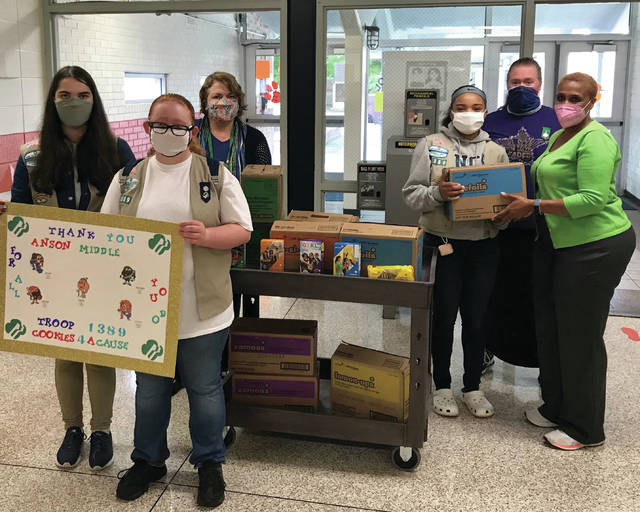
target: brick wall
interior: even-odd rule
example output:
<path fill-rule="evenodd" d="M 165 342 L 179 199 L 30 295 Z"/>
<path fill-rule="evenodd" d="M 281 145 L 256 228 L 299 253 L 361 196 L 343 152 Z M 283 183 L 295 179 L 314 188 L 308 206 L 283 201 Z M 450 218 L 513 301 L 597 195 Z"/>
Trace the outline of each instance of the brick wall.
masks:
<path fill-rule="evenodd" d="M 114 133 L 127 141 L 138 158 L 145 157 L 150 142 L 141 125 L 148 114 L 149 103 L 124 103 L 124 73 L 129 71 L 166 74 L 166 90 L 184 95 L 198 108 L 198 94 L 201 78 L 219 69 L 232 73 L 243 83 L 243 53 L 235 27 L 234 15 L 229 13 L 209 14 L 207 21 L 176 13 L 170 16 L 146 14 L 59 16 L 57 20 L 60 65 L 80 65 L 89 71 L 96 82 Z M 21 145 L 38 137 L 47 85 L 44 80 L 42 48 L 42 20 L 40 0 L 0 0 L 0 192 L 9 190 L 11 182 L 10 167 L 16 165 Z"/>

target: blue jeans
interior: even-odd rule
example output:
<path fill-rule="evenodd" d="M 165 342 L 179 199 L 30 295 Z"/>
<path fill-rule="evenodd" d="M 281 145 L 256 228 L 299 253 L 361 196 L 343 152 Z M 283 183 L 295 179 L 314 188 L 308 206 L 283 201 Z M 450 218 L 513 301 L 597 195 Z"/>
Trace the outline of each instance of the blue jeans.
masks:
<path fill-rule="evenodd" d="M 180 374 L 188 395 L 190 410 L 189 426 L 193 449 L 189 462 L 197 466 L 206 461 L 225 462 L 226 449 L 223 440 L 223 431 L 226 419 L 225 405 L 221 379 L 221 357 L 228 335 L 228 328 L 217 332 L 178 341 L 176 368 Z M 133 461 L 144 461 L 154 465 L 163 465 L 170 453 L 167 444 L 167 430 L 171 416 L 172 379 L 159 376 L 136 372 L 137 387 L 135 400 L 136 412 L 134 439 L 134 449 L 131 455 Z"/>

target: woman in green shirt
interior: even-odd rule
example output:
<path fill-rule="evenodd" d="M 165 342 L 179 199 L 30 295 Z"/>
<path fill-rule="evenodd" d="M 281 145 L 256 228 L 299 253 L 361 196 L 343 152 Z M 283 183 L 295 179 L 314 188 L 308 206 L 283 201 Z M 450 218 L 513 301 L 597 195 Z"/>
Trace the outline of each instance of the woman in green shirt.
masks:
<path fill-rule="evenodd" d="M 566 451 L 604 444 L 604 422 L 607 356 L 603 337 L 611 299 L 635 248 L 635 234 L 616 194 L 615 177 L 620 160 L 620 152 L 617 143 L 605 127 L 590 118 L 590 112 L 597 99 L 598 85 L 590 75 L 575 73 L 564 76 L 558 85 L 555 108 L 562 129 L 552 135 L 546 151 L 534 162 L 531 171 L 536 190 L 535 200 L 504 194 L 512 203 L 496 217 L 500 220 L 516 220 L 535 214 L 538 234 L 534 257 L 534 298 L 542 396 L 544 402 L 540 407 L 527 410 L 524 415 L 534 425 L 547 428 L 556 428 L 543 436 L 551 445 Z"/>

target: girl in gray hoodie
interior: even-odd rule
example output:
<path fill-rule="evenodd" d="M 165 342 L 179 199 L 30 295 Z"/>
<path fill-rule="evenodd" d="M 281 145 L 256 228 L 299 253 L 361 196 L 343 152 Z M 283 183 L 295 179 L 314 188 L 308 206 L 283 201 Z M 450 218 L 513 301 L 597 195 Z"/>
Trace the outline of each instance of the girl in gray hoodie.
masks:
<path fill-rule="evenodd" d="M 479 388 L 485 342 L 484 320 L 497 269 L 498 247 L 495 238 L 499 229 L 506 227 L 489 220 L 453 221 L 448 218 L 445 208 L 447 202 L 457 200 L 464 190 L 462 185 L 449 181 L 446 169 L 456 167 L 509 163 L 504 148 L 491 141 L 488 134 L 481 129 L 486 115 L 486 95 L 481 89 L 467 85 L 455 90 L 441 131 L 420 140 L 413 153 L 410 175 L 403 188 L 403 197 L 409 207 L 422 213 L 418 223 L 425 231 L 425 254 L 429 254 L 434 246 L 439 249 L 434 292 L 434 311 L 432 337 L 433 376 L 436 390 L 433 396 L 433 410 L 442 416 L 456 416 L 460 413 L 451 388 L 450 365 L 455 321 L 459 310 L 462 318 L 462 342 L 464 355 L 463 400 L 473 415 L 479 417 L 488 417 L 494 414 L 493 407 Z"/>

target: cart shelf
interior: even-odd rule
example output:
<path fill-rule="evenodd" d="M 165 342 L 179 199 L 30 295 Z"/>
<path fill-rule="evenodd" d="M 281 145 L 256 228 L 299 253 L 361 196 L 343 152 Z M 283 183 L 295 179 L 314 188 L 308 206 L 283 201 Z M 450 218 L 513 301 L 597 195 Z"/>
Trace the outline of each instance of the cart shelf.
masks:
<path fill-rule="evenodd" d="M 401 469 L 414 469 L 420 461 L 419 451 L 427 437 L 427 402 L 429 398 L 431 384 L 430 361 L 430 325 L 432 294 L 435 277 L 435 252 L 423 270 L 422 281 L 406 282 L 314 274 L 263 271 L 248 269 L 231 269 L 231 275 L 234 293 L 255 296 L 261 295 L 373 304 L 404 306 L 411 308 L 410 381 L 409 415 L 406 423 L 396 423 L 332 415 L 327 404 L 330 385 L 330 359 L 319 359 L 320 391 L 321 404 L 317 413 L 277 408 L 263 407 L 230 402 L 228 406 L 228 424 L 258 430 L 342 440 L 394 446 L 393 461 Z"/>

